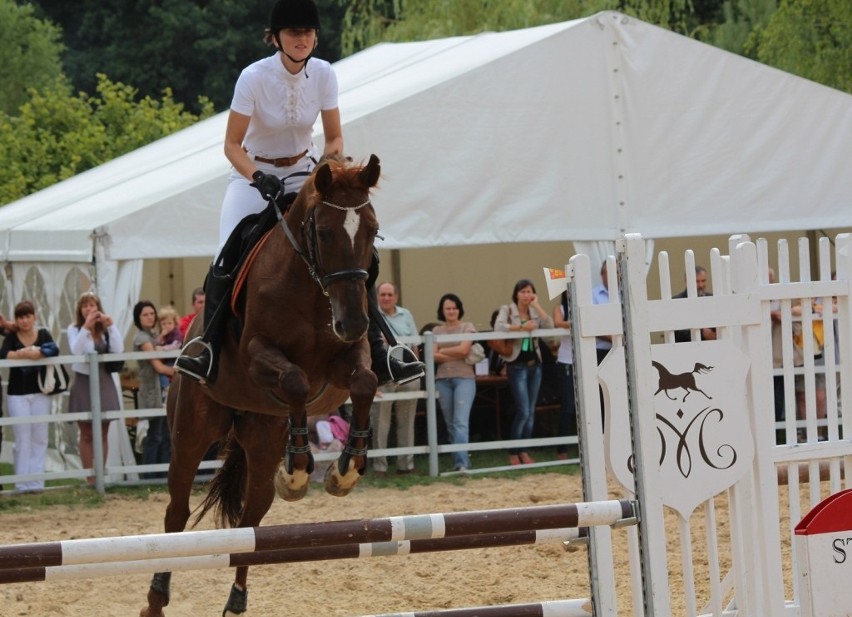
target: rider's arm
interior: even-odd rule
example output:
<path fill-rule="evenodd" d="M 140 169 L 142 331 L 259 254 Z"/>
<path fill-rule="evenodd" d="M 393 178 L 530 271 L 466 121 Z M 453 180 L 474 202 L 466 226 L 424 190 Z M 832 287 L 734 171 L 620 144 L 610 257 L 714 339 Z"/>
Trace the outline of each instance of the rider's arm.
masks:
<path fill-rule="evenodd" d="M 257 171 L 257 168 L 248 155 L 243 146 L 243 142 L 248 128 L 251 117 L 239 113 L 232 110 L 229 113 L 225 137 L 224 153 L 227 158 L 234 168 L 242 175 L 248 179 L 252 179 L 252 175 Z"/>
<path fill-rule="evenodd" d="M 323 153 L 324 155 L 343 154 L 343 135 L 341 125 L 339 107 L 333 109 L 321 111 L 321 115 L 325 142 Z"/>

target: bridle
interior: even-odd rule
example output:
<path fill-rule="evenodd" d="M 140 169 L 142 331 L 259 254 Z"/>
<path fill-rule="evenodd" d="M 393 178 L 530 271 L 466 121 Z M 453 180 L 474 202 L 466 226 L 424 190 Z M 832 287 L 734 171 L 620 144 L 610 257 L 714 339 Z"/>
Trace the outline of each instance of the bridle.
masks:
<path fill-rule="evenodd" d="M 323 270 L 320 253 L 318 247 L 315 214 L 316 210 L 321 204 L 342 211 L 358 211 L 371 204 L 369 198 L 361 204 L 352 208 L 343 207 L 328 201 L 323 200 L 310 209 L 308 215 L 300 224 L 300 232 L 303 239 L 307 237 L 307 251 L 303 249 L 299 242 L 290 229 L 285 218 L 279 209 L 275 208 L 276 215 L 283 230 L 295 251 L 301 258 L 307 266 L 309 274 L 320 287 L 324 295 L 328 296 L 327 286 L 333 282 L 342 279 L 356 279 L 367 280 L 368 272 L 363 269 L 345 269 L 326 274 L 320 274 Z"/>

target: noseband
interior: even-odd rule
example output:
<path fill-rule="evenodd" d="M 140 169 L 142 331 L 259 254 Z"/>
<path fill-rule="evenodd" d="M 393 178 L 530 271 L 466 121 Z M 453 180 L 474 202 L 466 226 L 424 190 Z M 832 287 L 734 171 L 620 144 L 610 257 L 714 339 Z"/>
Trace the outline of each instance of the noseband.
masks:
<path fill-rule="evenodd" d="M 325 205 L 341 211 L 358 211 L 371 203 L 369 199 L 361 204 L 352 208 L 343 207 L 327 201 L 321 201 L 309 211 L 308 216 L 300 223 L 300 231 L 303 238 L 307 238 L 307 251 L 303 249 L 278 208 L 275 209 L 278 219 L 285 234 L 296 252 L 306 264 L 310 275 L 320 287 L 324 295 L 328 296 L 327 286 L 334 281 L 341 279 L 360 279 L 365 280 L 369 277 L 367 271 L 363 269 L 347 269 L 325 274 L 319 274 L 322 270 L 321 257 L 318 248 L 315 216 L 315 212 L 319 205 Z"/>

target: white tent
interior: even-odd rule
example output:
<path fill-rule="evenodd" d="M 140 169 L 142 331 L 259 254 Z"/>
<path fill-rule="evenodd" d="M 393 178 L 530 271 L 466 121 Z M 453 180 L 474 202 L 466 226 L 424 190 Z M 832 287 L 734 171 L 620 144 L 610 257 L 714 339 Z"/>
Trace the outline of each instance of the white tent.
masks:
<path fill-rule="evenodd" d="M 516 31 L 410 43 L 380 44 L 337 63 L 347 153 L 361 159 L 374 152 L 382 159 L 384 176 L 375 200 L 387 248 L 556 240 L 611 240 L 630 230 L 651 238 L 852 226 L 852 97 L 614 12 L 606 12 L 585 19 Z M 142 259 L 213 255 L 217 242 L 218 213 L 229 167 L 221 151 L 226 116 L 222 114 L 0 209 L 0 254 L 14 277 L 5 283 L 7 297 L 21 297 L 39 276 L 71 290 L 81 274 L 92 279 L 127 329 L 130 307 L 138 295 Z M 47 298 L 54 311 L 67 310 L 68 299 Z"/>

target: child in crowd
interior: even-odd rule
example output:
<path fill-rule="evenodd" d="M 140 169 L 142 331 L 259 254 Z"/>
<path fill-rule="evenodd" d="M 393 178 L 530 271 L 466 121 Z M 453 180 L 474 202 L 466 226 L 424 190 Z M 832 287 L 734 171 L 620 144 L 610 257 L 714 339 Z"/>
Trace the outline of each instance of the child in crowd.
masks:
<path fill-rule="evenodd" d="M 183 337 L 178 326 L 179 322 L 179 317 L 175 308 L 169 305 L 158 310 L 160 332 L 155 345 L 155 350 L 178 350 L 182 348 L 183 344 Z M 164 401 L 168 390 L 171 377 L 160 373 L 159 377 Z M 175 359 L 163 359 L 163 363 L 169 366 L 174 366 Z"/>

